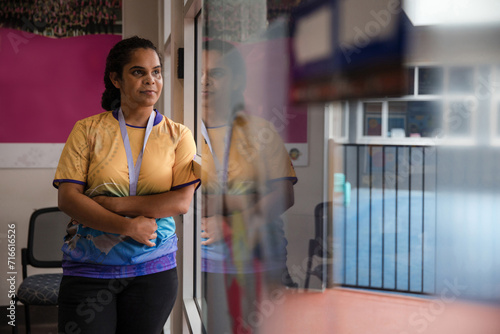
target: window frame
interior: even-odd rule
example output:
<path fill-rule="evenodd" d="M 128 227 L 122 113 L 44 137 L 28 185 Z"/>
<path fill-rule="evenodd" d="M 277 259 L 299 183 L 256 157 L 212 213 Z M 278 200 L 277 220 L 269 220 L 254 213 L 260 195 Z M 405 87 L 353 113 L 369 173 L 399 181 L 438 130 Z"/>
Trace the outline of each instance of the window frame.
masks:
<path fill-rule="evenodd" d="M 493 146 L 500 146 L 500 85 L 500 64 L 498 64 L 493 66 L 492 75 L 489 82 L 486 82 L 487 87 L 486 98 L 490 98 L 490 120 L 491 118 L 490 127 L 490 144 Z"/>
<path fill-rule="evenodd" d="M 183 309 L 183 332 L 198 333 L 203 333 L 202 314 L 201 285 L 201 239 L 199 235 L 200 229 L 202 198 L 200 190 L 195 193 L 189 212 L 184 217 L 182 246 L 183 250 L 183 267 L 182 297 Z M 193 160 L 201 165 L 201 118 L 199 92 L 199 83 L 198 79 L 201 61 L 197 54 L 201 47 L 201 38 L 199 20 L 201 18 L 202 0 L 184 0 L 184 7 L 184 72 L 183 84 L 184 112 L 184 125 L 191 129 L 197 145 L 197 153 Z"/>
<path fill-rule="evenodd" d="M 346 101 L 337 101 L 330 103 L 326 104 L 325 109 L 326 113 L 328 116 L 327 121 L 329 124 L 328 130 L 329 138 L 333 139 L 337 143 L 348 143 L 349 139 L 349 103 Z"/>
<path fill-rule="evenodd" d="M 429 146 L 440 145 L 471 146 L 476 144 L 477 136 L 476 137 L 477 113 L 478 98 L 475 93 L 478 85 L 478 66 L 453 65 L 447 66 L 442 66 L 434 64 L 415 64 L 413 65 L 408 65 L 408 69 L 413 71 L 413 91 L 409 94 L 398 97 L 363 99 L 357 100 L 356 105 L 356 143 L 360 144 L 381 145 L 387 144 L 394 145 L 420 145 Z M 442 101 L 442 123 L 441 130 L 436 137 L 410 137 L 392 138 L 387 136 L 389 113 L 389 102 L 412 102 L 414 101 Z M 450 115 L 452 104 L 458 101 L 462 101 L 466 103 L 472 102 L 473 107 L 467 119 L 469 123 L 468 127 L 470 130 L 465 136 L 457 137 L 452 134 Z M 443 74 L 443 91 L 439 94 L 419 94 L 419 69 L 433 67 L 442 68 Z M 474 92 L 466 93 L 452 94 L 448 93 L 450 70 L 459 67 L 470 67 L 473 71 L 473 80 Z M 382 132 L 380 136 L 368 136 L 364 134 L 364 113 L 363 109 L 364 103 L 382 103 L 381 120 Z M 497 143 L 500 145 L 500 136 Z"/>

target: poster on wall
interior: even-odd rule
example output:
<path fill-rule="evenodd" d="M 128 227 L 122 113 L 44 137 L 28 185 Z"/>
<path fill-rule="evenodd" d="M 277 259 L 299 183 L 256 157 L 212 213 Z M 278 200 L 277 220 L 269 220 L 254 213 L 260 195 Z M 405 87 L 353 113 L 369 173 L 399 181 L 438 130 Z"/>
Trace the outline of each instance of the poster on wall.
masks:
<path fill-rule="evenodd" d="M 111 47 L 121 39 L 121 15 L 114 20 L 114 13 L 121 13 L 121 1 L 105 1 L 100 8 L 91 1 L 82 1 L 81 12 L 73 11 L 67 18 L 65 13 L 75 4 L 69 1 L 39 2 L 35 4 L 23 5 L 22 1 L 8 2 L 0 20 L 0 62 L 10 66 L 4 66 L 0 78 L 0 113 L 2 120 L 0 124 L 0 168 L 55 168 L 65 141 L 77 120 L 105 111 L 100 106 L 101 95 L 104 90 L 103 76 L 106 57 Z M 91 12 L 90 7 L 102 20 L 94 22 L 89 16 Z M 17 5 L 24 8 L 20 15 L 13 15 Z M 44 6 L 39 12 L 37 6 Z M 60 14 L 67 19 L 62 20 Z"/>
<path fill-rule="evenodd" d="M 0 18 L 0 27 L 18 30 L 54 38 L 60 38 L 80 36 L 92 34 L 116 34 L 120 35 L 122 32 L 122 0 L 58 0 L 34 1 L 18 0 L 10 1 L 0 0 L 1 5 Z"/>

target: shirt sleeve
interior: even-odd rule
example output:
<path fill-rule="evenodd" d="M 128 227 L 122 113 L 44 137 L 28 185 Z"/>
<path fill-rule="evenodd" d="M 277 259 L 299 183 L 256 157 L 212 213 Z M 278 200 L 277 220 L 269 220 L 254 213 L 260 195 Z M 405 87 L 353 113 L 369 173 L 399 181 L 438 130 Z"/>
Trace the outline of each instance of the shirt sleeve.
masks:
<path fill-rule="evenodd" d="M 60 183 L 67 182 L 71 182 L 86 185 L 88 173 L 90 157 L 89 154 L 89 147 L 86 133 L 80 120 L 75 125 L 68 138 L 61 154 L 55 176 L 53 182 L 53 187 L 58 188 Z"/>
<path fill-rule="evenodd" d="M 297 181 L 297 179 L 294 168 L 288 153 L 280 136 L 271 123 L 267 123 L 267 129 L 272 135 L 268 137 L 273 139 L 269 144 L 265 146 L 266 161 L 268 162 L 268 182 L 270 182 L 287 179 L 291 181 L 294 185 Z"/>
<path fill-rule="evenodd" d="M 194 174 L 194 159 L 196 152 L 196 145 L 191 132 L 186 126 L 181 133 L 181 137 L 177 145 L 175 152 L 175 161 L 172 174 L 172 186 L 171 190 L 175 190 L 193 184 L 198 184 L 197 189 L 200 184 L 200 179 Z"/>

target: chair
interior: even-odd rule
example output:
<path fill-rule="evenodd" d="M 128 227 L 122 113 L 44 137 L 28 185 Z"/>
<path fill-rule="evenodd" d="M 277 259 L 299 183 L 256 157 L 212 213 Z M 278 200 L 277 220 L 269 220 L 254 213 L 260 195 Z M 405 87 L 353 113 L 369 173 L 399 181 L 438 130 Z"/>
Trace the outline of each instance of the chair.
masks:
<path fill-rule="evenodd" d="M 35 210 L 31 216 L 29 225 L 27 249 L 23 247 L 21 255 L 23 280 L 18 289 L 16 296 L 13 298 L 15 303 L 19 301 L 24 304 L 25 308 L 26 333 L 31 333 L 29 309 L 29 305 L 57 305 L 59 287 L 63 273 L 38 274 L 29 276 L 27 272 L 28 265 L 39 268 L 62 268 L 62 253 L 61 248 L 67 225 L 71 218 L 61 211 L 56 207 L 49 207 Z M 17 333 L 17 326 L 13 326 L 13 333 Z"/>
<path fill-rule="evenodd" d="M 325 202 L 317 204 L 315 208 L 315 234 L 314 239 L 310 239 L 309 244 L 307 268 L 306 274 L 305 289 L 309 289 L 310 276 L 312 275 L 319 278 L 324 287 L 326 280 L 326 263 L 325 258 L 328 256 L 327 251 L 327 234 L 325 229 L 328 223 L 328 215 L 331 211 L 332 205 L 343 207 L 349 206 L 351 194 L 351 183 L 346 181 L 345 173 L 334 173 L 334 183 L 333 192 L 334 198 L 333 202 Z M 321 264 L 312 269 L 313 258 L 314 256 L 321 257 Z"/>
<path fill-rule="evenodd" d="M 325 284 L 326 280 L 325 273 L 326 275 L 326 264 L 324 259 L 327 255 L 326 238 L 327 236 L 325 232 L 329 208 L 332 204 L 331 202 L 323 202 L 315 206 L 315 234 L 314 238 L 309 240 L 308 259 L 307 263 L 306 278 L 304 287 L 308 290 L 311 275 L 318 277 L 323 285 Z M 317 265 L 313 270 L 312 267 L 314 255 L 321 258 L 321 264 Z"/>

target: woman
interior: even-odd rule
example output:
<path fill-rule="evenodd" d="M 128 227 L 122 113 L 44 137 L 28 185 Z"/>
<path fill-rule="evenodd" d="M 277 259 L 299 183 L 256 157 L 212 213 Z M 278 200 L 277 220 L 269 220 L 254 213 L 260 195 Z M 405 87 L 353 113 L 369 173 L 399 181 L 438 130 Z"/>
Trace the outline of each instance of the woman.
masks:
<path fill-rule="evenodd" d="M 58 189 L 59 208 L 73 218 L 63 245 L 63 275 L 59 296 L 59 333 L 160 333 L 175 301 L 177 290 L 177 279 L 175 257 L 177 246 L 173 216 L 186 213 L 199 180 L 193 175 L 192 162 L 195 152 L 195 143 L 189 129 L 164 117 L 153 108 L 162 91 L 162 64 L 155 47 L 150 41 L 133 36 L 114 45 L 107 58 L 104 79 L 106 88 L 102 98 L 102 107 L 109 111 L 78 121 L 71 133 L 63 150 L 53 183 Z"/>
<path fill-rule="evenodd" d="M 245 110 L 243 95 L 246 84 L 245 65 L 240 53 L 232 44 L 218 40 L 204 42 L 201 86 L 203 118 L 203 134 L 205 138 L 202 155 L 202 187 L 204 200 L 202 224 L 202 269 L 205 273 L 205 297 L 207 301 L 206 325 L 208 333 L 257 333 L 262 323 L 255 316 L 261 302 L 268 300 L 275 291 L 291 284 L 286 265 L 286 241 L 280 215 L 293 205 L 294 198 L 293 185 L 297 179 L 283 142 L 271 123 L 259 117 L 252 116 Z"/>

